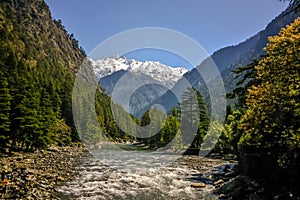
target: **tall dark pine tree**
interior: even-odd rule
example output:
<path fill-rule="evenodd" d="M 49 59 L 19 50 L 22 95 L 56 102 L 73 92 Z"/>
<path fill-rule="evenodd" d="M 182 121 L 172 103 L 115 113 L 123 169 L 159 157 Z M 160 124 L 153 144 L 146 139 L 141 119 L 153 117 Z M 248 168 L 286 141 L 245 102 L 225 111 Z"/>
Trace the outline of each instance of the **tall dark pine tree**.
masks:
<path fill-rule="evenodd" d="M 148 109 L 143 115 L 141 119 L 141 126 L 146 126 L 150 124 L 151 120 L 150 116 L 150 112 Z M 150 139 L 148 138 L 143 138 L 141 139 L 144 144 L 148 144 L 150 143 Z M 148 135 L 150 135 L 150 133 L 145 133 Z"/>
<path fill-rule="evenodd" d="M 181 116 L 181 131 L 183 142 L 185 143 L 189 142 L 192 148 L 200 148 L 201 144 L 202 144 L 203 138 L 206 135 L 210 121 L 208 111 L 202 96 L 199 91 L 194 88 L 188 88 L 186 92 L 182 95 L 181 112 L 180 110 Z M 191 132 L 195 132 L 192 136 Z"/>
<path fill-rule="evenodd" d="M 53 108 L 52 104 L 50 100 L 50 96 L 49 95 L 45 89 L 41 88 L 40 95 L 40 103 L 38 112 L 39 122 L 39 126 L 42 134 L 41 134 L 39 138 L 36 138 L 37 147 L 45 147 L 47 143 L 48 144 L 51 144 L 53 141 L 55 137 L 56 131 L 56 114 L 53 110 Z"/>
<path fill-rule="evenodd" d="M 193 143 L 193 145 L 197 147 L 198 148 L 200 147 L 203 141 L 203 139 L 206 134 L 207 133 L 210 122 L 210 118 L 208 112 L 208 110 L 203 97 L 199 91 L 196 91 L 197 96 L 197 100 L 199 108 L 200 113 L 199 122 L 198 128 L 197 135 Z"/>
<path fill-rule="evenodd" d="M 2 147 L 5 147 L 9 139 L 10 125 L 10 112 L 11 110 L 10 105 L 11 97 L 9 91 L 8 82 L 3 72 L 1 70 L 0 72 L 0 143 Z"/>
<path fill-rule="evenodd" d="M 15 77 L 13 84 L 13 88 L 14 98 L 12 102 L 12 106 L 13 108 L 11 116 L 11 139 L 12 141 L 11 150 L 18 148 L 29 150 L 35 147 L 34 140 L 39 137 L 40 133 L 38 110 L 39 110 L 39 94 L 35 87 L 27 67 L 24 62 L 20 62 L 17 72 L 21 75 Z"/>
<path fill-rule="evenodd" d="M 182 94 L 182 101 L 180 105 L 181 121 L 181 132 L 183 144 L 184 146 L 189 145 L 193 142 L 192 146 L 195 147 L 194 142 L 194 141 L 197 137 L 197 132 L 199 123 L 199 119 L 200 111 L 197 99 L 197 95 L 194 88 L 188 88 L 187 91 Z"/>

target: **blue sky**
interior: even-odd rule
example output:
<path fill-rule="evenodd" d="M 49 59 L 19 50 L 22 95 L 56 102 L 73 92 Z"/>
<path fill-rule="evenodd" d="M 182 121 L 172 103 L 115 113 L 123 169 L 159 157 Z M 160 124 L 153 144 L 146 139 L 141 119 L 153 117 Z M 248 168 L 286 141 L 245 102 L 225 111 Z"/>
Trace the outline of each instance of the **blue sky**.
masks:
<path fill-rule="evenodd" d="M 237 44 L 252 36 L 261 30 L 265 28 L 268 23 L 284 10 L 286 9 L 288 4 L 275 0 L 150 0 L 71 0 L 46 0 L 55 19 L 61 19 L 68 32 L 73 34 L 79 40 L 79 44 L 84 48 L 88 55 L 97 45 L 115 34 L 131 29 L 145 27 L 160 27 L 175 30 L 187 35 L 202 45 L 209 54 L 223 47 Z M 128 57 L 140 60 L 151 60 L 160 61 L 165 64 L 173 66 L 183 66 L 191 68 L 185 60 L 171 53 L 148 49 L 145 51 L 136 51 L 125 55 Z"/>

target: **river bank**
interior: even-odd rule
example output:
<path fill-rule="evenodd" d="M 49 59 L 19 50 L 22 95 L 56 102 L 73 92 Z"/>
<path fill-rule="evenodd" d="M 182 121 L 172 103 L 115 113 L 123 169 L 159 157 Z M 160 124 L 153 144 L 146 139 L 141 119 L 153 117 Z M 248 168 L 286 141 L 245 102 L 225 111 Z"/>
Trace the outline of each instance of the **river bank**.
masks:
<path fill-rule="evenodd" d="M 81 158 L 86 155 L 87 152 L 85 148 L 76 146 L 74 147 L 52 147 L 45 150 L 39 150 L 32 153 L 15 152 L 11 155 L 4 154 L 0 154 L 0 171 L 1 175 L 0 190 L 0 199 L 60 199 L 56 194 L 56 187 L 61 184 L 69 180 L 72 180 L 77 174 L 76 167 L 80 161 Z"/>
<path fill-rule="evenodd" d="M 15 152 L 10 156 L 1 153 L 0 162 L 1 183 L 0 186 L 0 199 L 48 199 L 75 198 L 81 195 L 86 195 L 84 190 L 88 188 L 92 184 L 88 197 L 93 194 L 95 188 L 100 188 L 109 191 L 107 198 L 116 195 L 112 191 L 114 186 L 119 185 L 115 192 L 120 193 L 122 189 L 123 185 L 127 185 L 126 192 L 134 194 L 134 191 L 129 191 L 131 186 L 136 189 L 136 195 L 148 188 L 151 195 L 159 195 L 155 192 L 151 191 L 151 187 L 156 187 L 158 182 L 164 189 L 164 193 L 166 191 L 175 193 L 178 186 L 178 191 L 183 190 L 188 197 L 208 195 L 217 187 L 225 183 L 217 180 L 223 180 L 224 173 L 226 166 L 235 160 L 227 160 L 207 158 L 201 158 L 197 156 L 182 156 L 165 169 L 154 171 L 149 174 L 147 169 L 141 174 L 133 174 L 121 172 L 121 175 L 113 169 L 113 163 L 110 167 L 104 166 L 102 162 L 95 161 L 89 152 L 82 147 L 53 147 L 43 151 L 37 151 L 33 153 Z M 124 161 L 120 158 L 111 160 L 124 162 L 130 164 L 126 158 Z M 89 160 L 82 169 L 81 163 L 88 159 Z M 165 176 L 162 180 L 158 173 L 162 173 Z M 77 196 L 76 191 L 83 189 Z M 64 196 L 66 190 L 71 193 Z M 177 196 L 174 194 L 167 194 L 171 197 Z M 147 155 L 147 151 L 137 151 L 146 153 Z M 218 179 L 213 178 L 220 175 Z"/>

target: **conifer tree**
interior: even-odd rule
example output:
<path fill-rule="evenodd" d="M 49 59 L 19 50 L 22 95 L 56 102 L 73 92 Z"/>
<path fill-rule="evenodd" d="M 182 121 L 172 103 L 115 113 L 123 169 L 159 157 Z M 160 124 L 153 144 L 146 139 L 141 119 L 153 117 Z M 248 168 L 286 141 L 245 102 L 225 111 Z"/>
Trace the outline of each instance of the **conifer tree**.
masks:
<path fill-rule="evenodd" d="M 11 100 L 11 96 L 9 92 L 8 82 L 6 77 L 5 77 L 4 73 L 0 71 L 0 143 L 5 147 L 9 139 L 10 134 L 10 118 L 11 106 L 10 102 Z"/>
<path fill-rule="evenodd" d="M 197 135 L 194 141 L 194 144 L 192 144 L 198 148 L 199 148 L 203 141 L 203 139 L 206 134 L 207 133 L 210 122 L 210 120 L 207 108 L 203 97 L 199 91 L 196 91 L 198 104 L 199 108 L 200 115 L 199 120 L 200 120 L 199 123 L 198 128 Z"/>
<path fill-rule="evenodd" d="M 193 88 L 188 88 L 188 90 L 182 95 L 181 112 L 180 110 L 181 116 L 181 132 L 183 136 L 184 137 L 186 137 L 183 135 L 188 135 L 190 137 L 194 137 L 194 139 L 190 142 L 192 142 L 191 146 L 195 148 L 199 148 L 201 146 L 203 139 L 207 132 L 209 124 L 209 118 L 208 111 L 202 96 L 199 91 L 198 91 Z M 190 141 L 190 139 L 186 138 L 183 138 L 183 141 Z M 189 134 L 191 132 L 196 132 L 193 136 Z"/>
<path fill-rule="evenodd" d="M 144 127 L 150 124 L 151 120 L 150 115 L 150 110 L 147 110 L 143 115 L 141 118 L 141 126 Z M 148 138 L 141 138 L 141 139 L 144 144 L 148 144 L 150 143 L 150 139 Z M 147 131 L 149 132 L 143 133 L 145 135 L 149 135 L 151 134 L 150 131 L 146 130 Z"/>
<path fill-rule="evenodd" d="M 182 139 L 184 143 L 183 146 L 189 145 L 193 142 L 192 146 L 195 147 L 195 140 L 193 139 L 199 139 L 197 132 L 199 124 L 199 120 L 200 114 L 198 98 L 194 88 L 187 88 L 187 92 L 186 90 L 182 95 L 182 101 L 180 105 L 181 128 Z"/>

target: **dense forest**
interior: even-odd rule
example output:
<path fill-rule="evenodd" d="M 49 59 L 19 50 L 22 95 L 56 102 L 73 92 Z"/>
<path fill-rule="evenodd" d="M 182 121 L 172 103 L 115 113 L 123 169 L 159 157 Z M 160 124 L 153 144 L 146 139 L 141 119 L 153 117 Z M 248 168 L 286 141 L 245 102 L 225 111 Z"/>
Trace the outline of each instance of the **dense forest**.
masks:
<path fill-rule="evenodd" d="M 155 124 L 162 124 L 159 132 L 152 137 L 140 138 L 135 138 L 140 142 L 149 146 L 152 148 L 162 148 L 167 149 L 169 148 L 175 151 L 182 151 L 188 148 L 196 148 L 200 149 L 204 136 L 205 136 L 209 126 L 210 119 L 206 105 L 202 96 L 199 91 L 198 91 L 193 88 L 187 88 L 187 90 L 183 93 L 182 97 L 182 101 L 179 106 L 174 108 L 165 119 L 164 114 L 160 109 L 156 108 L 146 111 L 141 118 L 140 123 L 141 126 L 146 126 L 150 124 L 152 119 L 153 129 L 151 126 L 146 130 L 150 131 L 155 129 Z M 152 133 L 148 133 L 149 136 Z"/>
<path fill-rule="evenodd" d="M 85 53 L 76 40 L 73 35 L 68 33 L 60 20 L 53 20 L 48 7 L 44 1 L 12 1 L 8 0 L 0 2 L 0 65 L 1 69 L 0 74 L 1 77 L 0 82 L 0 140 L 1 148 L 9 147 L 10 151 L 15 150 L 34 150 L 38 148 L 44 148 L 50 145 L 70 145 L 73 143 L 81 142 L 74 124 L 72 113 L 72 92 L 75 78 L 75 74 L 86 57 Z M 99 86 L 96 93 L 96 109 L 99 121 L 103 128 L 104 134 L 121 137 L 121 131 L 116 125 L 112 116 L 110 99 Z"/>

